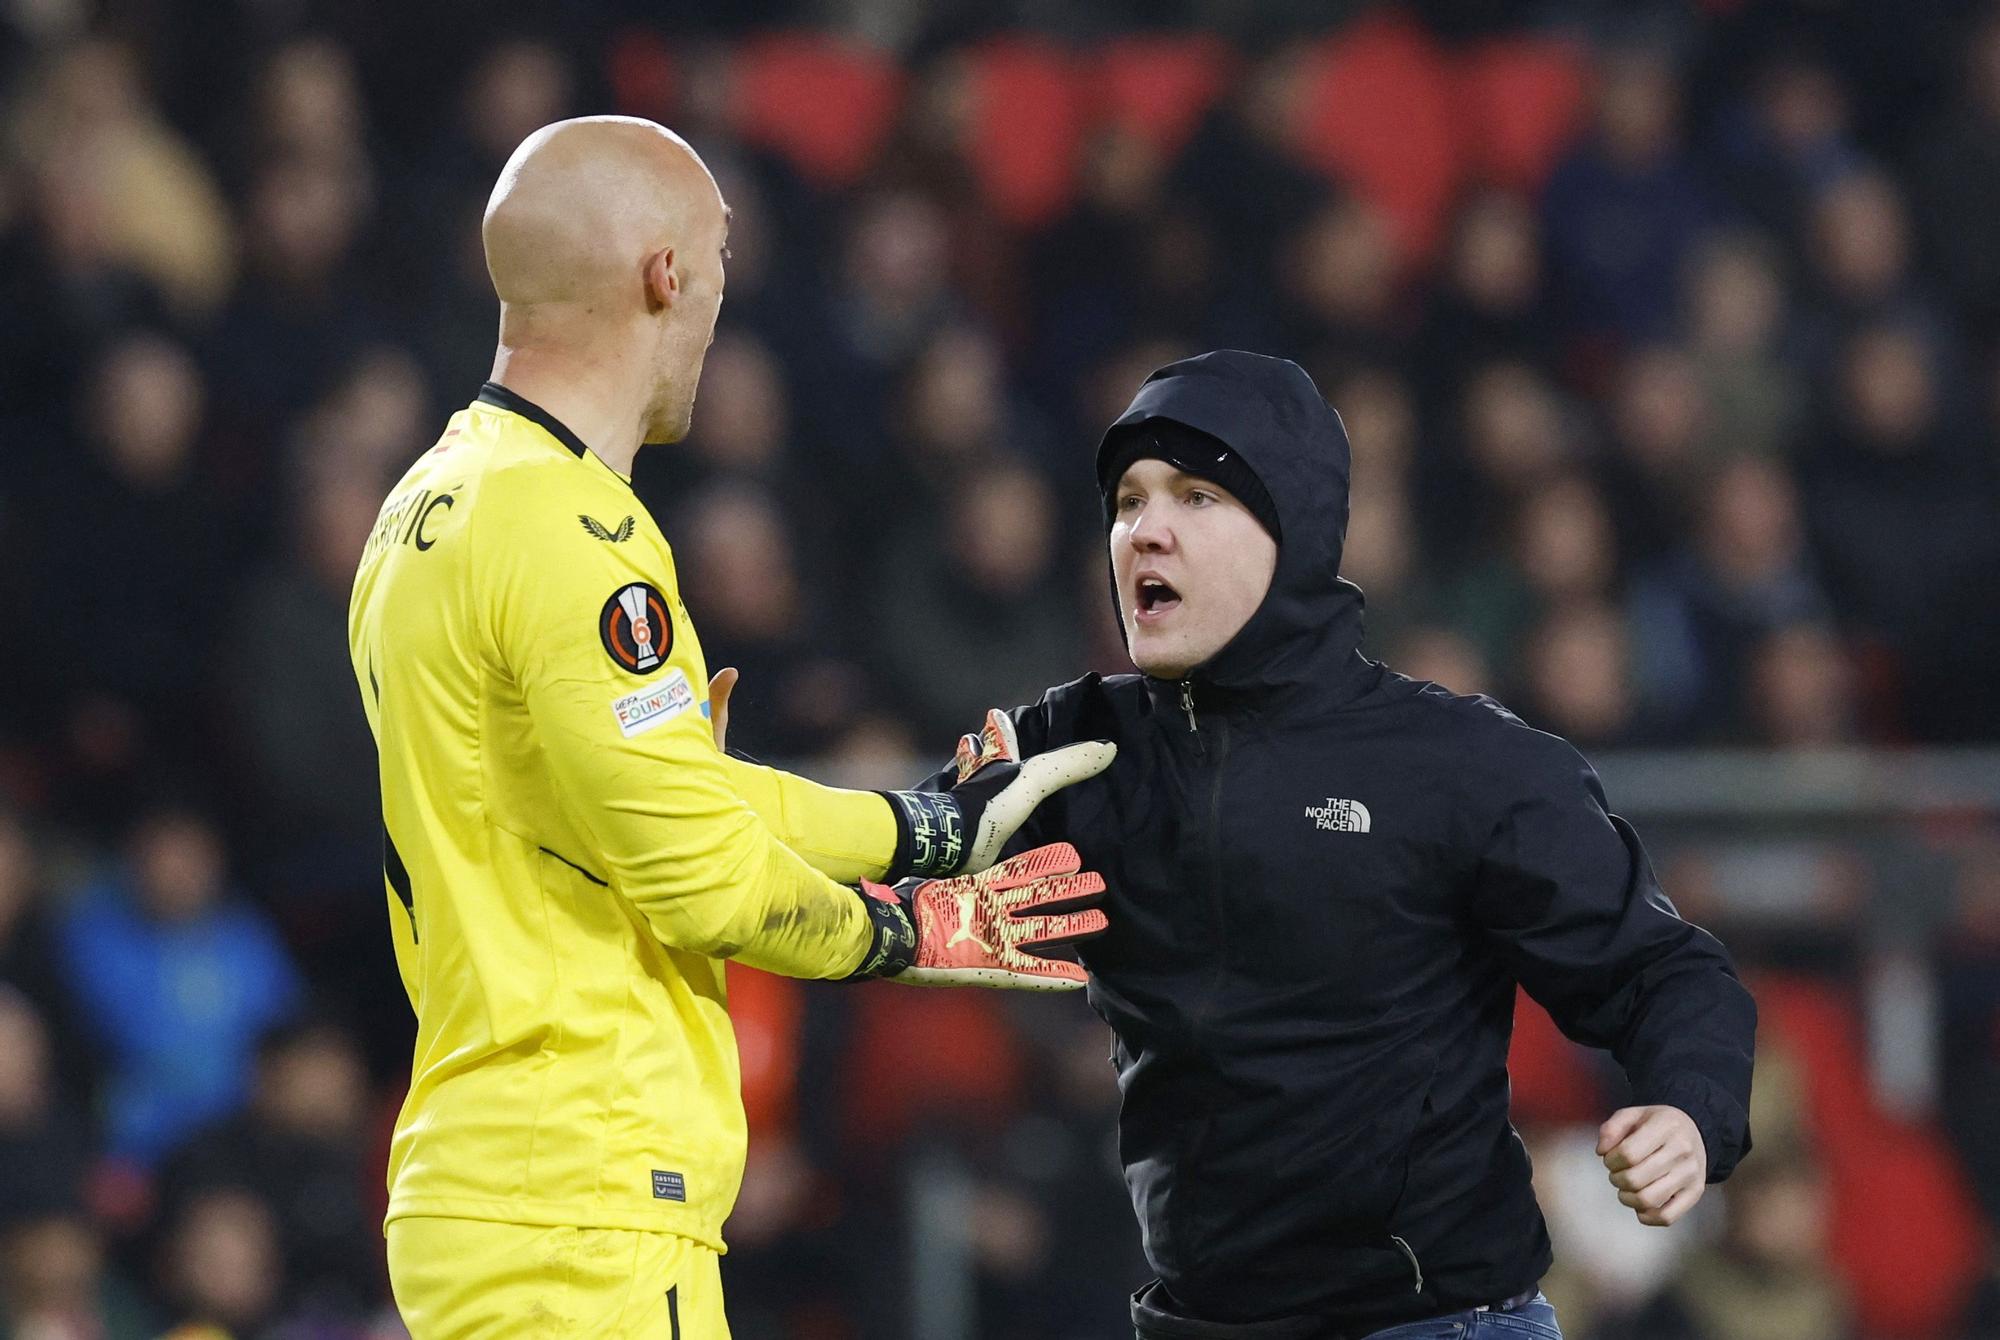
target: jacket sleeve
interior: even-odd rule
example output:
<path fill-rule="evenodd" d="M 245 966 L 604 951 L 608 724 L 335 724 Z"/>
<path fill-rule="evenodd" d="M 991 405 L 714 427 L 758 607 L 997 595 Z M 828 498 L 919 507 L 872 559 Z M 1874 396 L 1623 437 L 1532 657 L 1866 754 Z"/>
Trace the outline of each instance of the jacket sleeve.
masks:
<path fill-rule="evenodd" d="M 734 790 L 778 838 L 814 868 L 843 885 L 884 878 L 897 848 L 897 826 L 889 805 L 879 793 L 836 788 L 724 752 L 720 760 Z"/>
<path fill-rule="evenodd" d="M 488 623 L 495 650 L 525 701 L 540 752 L 556 784 L 561 804 L 592 848 L 610 886 L 644 916 L 660 941 L 673 948 L 799 977 L 841 977 L 858 967 L 871 941 L 870 921 L 855 891 L 836 884 L 787 847 L 739 797 L 702 709 L 706 669 L 676 590 L 671 558 L 663 545 L 578 543 L 569 538 L 575 522 L 559 509 L 531 504 L 499 512 L 506 524 L 479 535 Z M 620 595 L 638 587 L 639 608 L 666 625 L 649 629 L 655 662 L 635 671 L 613 655 L 605 623 Z"/>
<path fill-rule="evenodd" d="M 1626 821 L 1609 813 L 1597 774 L 1575 750 L 1556 738 L 1514 727 L 1524 745 L 1518 767 L 1501 774 L 1508 798 L 1483 839 L 1473 880 L 1472 913 L 1515 978 L 1573 1040 L 1610 1050 L 1628 1075 L 1637 1103 L 1678 1106 L 1694 1120 L 1706 1145 L 1709 1181 L 1723 1180 L 1750 1147 L 1748 1115 L 1756 1019 L 1756 1008 L 1719 940 L 1681 918 L 1658 883 L 1637 834 Z"/>

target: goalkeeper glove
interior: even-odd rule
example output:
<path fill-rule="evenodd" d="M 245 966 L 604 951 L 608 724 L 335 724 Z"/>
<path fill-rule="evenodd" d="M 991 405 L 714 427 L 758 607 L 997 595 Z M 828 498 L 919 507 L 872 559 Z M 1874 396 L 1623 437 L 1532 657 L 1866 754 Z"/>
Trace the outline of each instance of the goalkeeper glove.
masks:
<path fill-rule="evenodd" d="M 884 791 L 898 824 L 897 849 L 888 876 L 942 877 L 984 870 L 997 860 L 1005 845 L 1039 805 L 1059 789 L 1098 775 L 1115 759 L 1116 746 L 1108 741 L 1085 741 L 1022 760 L 1013 721 L 1005 711 L 993 709 L 980 733 L 963 736 L 956 755 L 957 779 L 948 791 Z"/>
<path fill-rule="evenodd" d="M 914 985 L 974 985 L 1036 991 L 1072 990 L 1087 984 L 1087 972 L 1077 963 L 1040 956 L 1042 952 L 1096 937 L 1108 928 L 1104 914 L 1093 906 L 1104 898 L 1105 884 L 1099 873 L 1081 872 L 1078 851 L 1066 842 L 1027 851 L 979 873 L 946 879 L 910 880 L 894 888 L 867 882 L 860 888 L 874 928 L 870 948 L 850 980 L 888 978 Z"/>

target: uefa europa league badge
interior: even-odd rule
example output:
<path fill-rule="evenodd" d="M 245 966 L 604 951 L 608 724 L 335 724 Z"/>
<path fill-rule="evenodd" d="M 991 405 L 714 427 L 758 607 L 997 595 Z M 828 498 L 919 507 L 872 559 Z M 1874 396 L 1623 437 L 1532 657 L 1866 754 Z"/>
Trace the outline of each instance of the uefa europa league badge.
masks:
<path fill-rule="evenodd" d="M 603 605 L 598 622 L 601 641 L 612 660 L 622 669 L 630 673 L 643 674 L 657 668 L 670 654 L 673 638 L 673 627 L 664 597 L 658 589 L 648 583 L 633 583 L 620 588 Z"/>

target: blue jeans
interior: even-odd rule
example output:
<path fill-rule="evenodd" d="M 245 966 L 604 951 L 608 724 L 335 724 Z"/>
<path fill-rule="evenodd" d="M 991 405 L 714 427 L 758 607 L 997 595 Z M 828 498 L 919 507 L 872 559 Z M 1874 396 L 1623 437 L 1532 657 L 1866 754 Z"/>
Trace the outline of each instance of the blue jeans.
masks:
<path fill-rule="evenodd" d="M 1544 1296 L 1538 1293 L 1533 1300 L 1509 1312 L 1502 1313 L 1475 1309 L 1396 1326 L 1370 1334 L 1365 1340 L 1563 1340 L 1554 1309 Z"/>

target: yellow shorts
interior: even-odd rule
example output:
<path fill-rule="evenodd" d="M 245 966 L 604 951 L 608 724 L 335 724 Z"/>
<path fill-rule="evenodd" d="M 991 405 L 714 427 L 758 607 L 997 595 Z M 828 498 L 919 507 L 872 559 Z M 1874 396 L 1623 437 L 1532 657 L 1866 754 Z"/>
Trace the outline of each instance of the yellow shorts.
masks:
<path fill-rule="evenodd" d="M 537 1340 L 576 1337 L 631 1337 L 635 1340 L 728 1340 L 717 1252 L 672 1234 L 608 1229 L 549 1228 L 440 1217 L 401 1217 L 386 1226 L 387 1256 L 395 1302 L 414 1340 Z"/>

